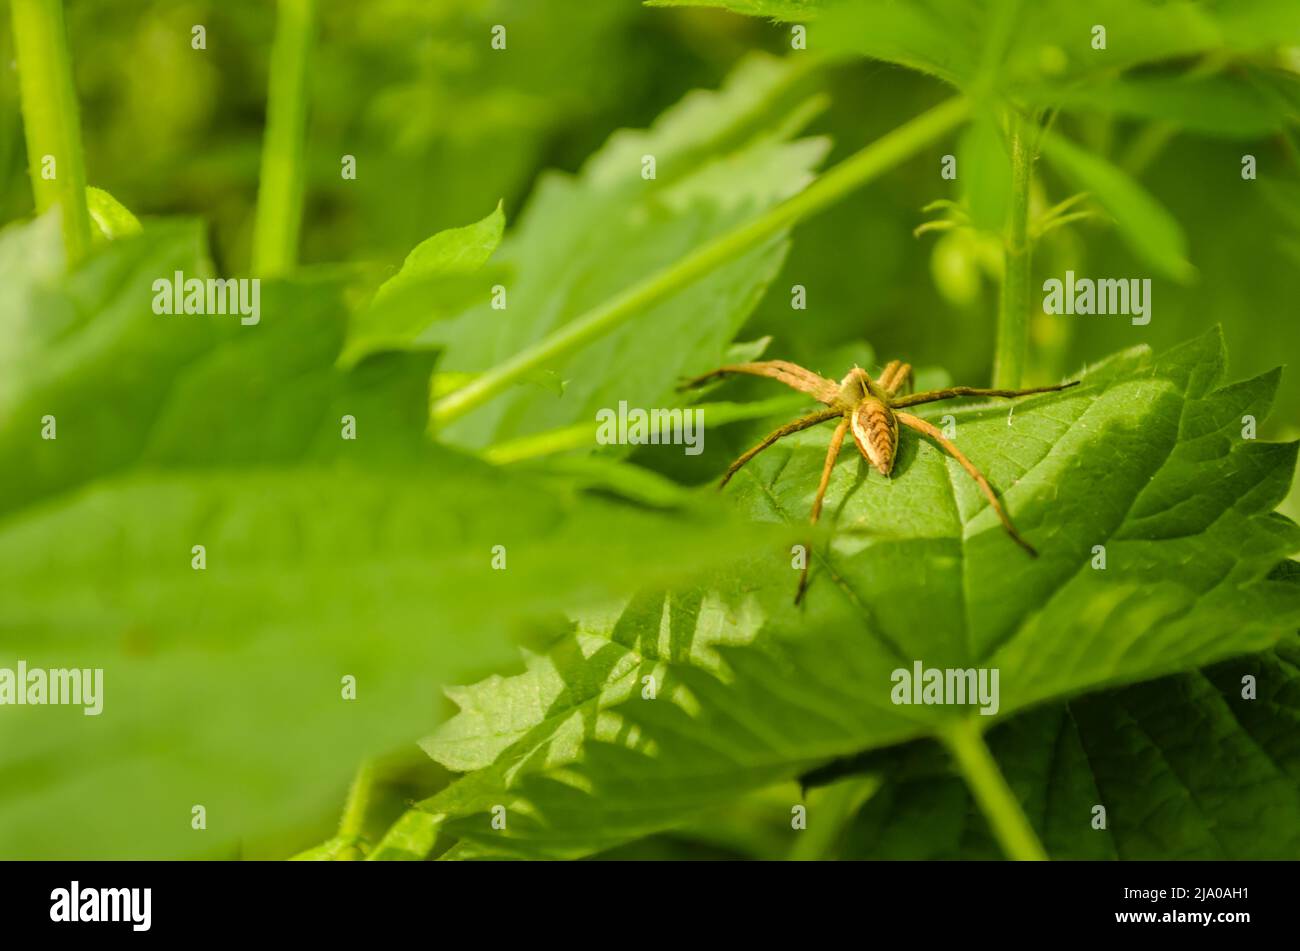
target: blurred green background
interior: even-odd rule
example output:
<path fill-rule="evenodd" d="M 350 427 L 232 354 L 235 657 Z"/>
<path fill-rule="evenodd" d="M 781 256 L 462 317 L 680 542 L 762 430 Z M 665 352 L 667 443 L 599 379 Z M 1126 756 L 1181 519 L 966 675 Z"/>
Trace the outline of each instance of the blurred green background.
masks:
<path fill-rule="evenodd" d="M 478 219 L 501 198 L 513 221 L 539 172 L 552 168 L 574 171 L 616 128 L 645 126 L 691 88 L 714 88 L 747 50 L 788 48 L 788 27 L 708 9 L 653 9 L 631 0 L 376 0 L 363 6 L 325 0 L 313 77 L 302 261 L 372 260 L 395 267 L 414 245 L 436 231 Z M 189 215 L 205 219 L 219 268 L 247 268 L 274 10 L 270 2 L 129 2 L 72 0 L 68 20 L 83 121 L 89 180 L 142 216 Z M 1222 322 L 1237 375 L 1252 375 L 1300 352 L 1294 275 L 1300 264 L 1300 193 L 1295 145 L 1282 136 L 1247 144 L 1176 133 L 1141 163 L 1141 181 L 1183 223 L 1198 276 L 1188 287 L 1155 277 L 1153 320 L 1144 328 L 1116 318 L 1038 320 L 1036 379 L 1060 376 L 1117 349 L 1145 342 L 1161 349 Z M 948 193 L 937 175 L 940 150 L 932 150 L 798 228 L 789 261 L 741 339 L 772 333 L 775 353 L 812 354 L 849 341 L 866 340 L 878 355 L 945 367 L 957 381 L 984 382 L 990 371 L 997 292 L 968 241 L 911 237 L 926 203 Z M 834 137 L 834 162 L 948 94 L 937 81 L 893 66 L 857 60 L 827 72 L 830 107 L 807 131 Z M 1127 249 L 1103 226 L 1086 223 L 1050 239 L 1037 255 L 1035 288 L 1070 261 L 1080 276 L 1140 276 Z M 9 221 L 31 210 L 12 69 L 0 103 L 0 217 Z M 1076 137 L 1122 165 L 1144 124 L 1087 115 L 1069 120 Z M 1300 374 L 1287 374 L 1269 435 L 1294 433 L 1300 425 Z M 510 21 L 511 55 L 495 57 L 483 39 L 503 18 Z M 200 56 L 178 41 L 196 22 L 208 25 L 208 50 Z M 1260 181 L 1240 181 L 1240 157 L 1248 150 L 1259 160 Z M 808 288 L 808 311 L 790 311 L 788 287 L 797 282 Z M 342 154 L 356 154 L 361 172 L 354 183 L 339 180 Z"/>

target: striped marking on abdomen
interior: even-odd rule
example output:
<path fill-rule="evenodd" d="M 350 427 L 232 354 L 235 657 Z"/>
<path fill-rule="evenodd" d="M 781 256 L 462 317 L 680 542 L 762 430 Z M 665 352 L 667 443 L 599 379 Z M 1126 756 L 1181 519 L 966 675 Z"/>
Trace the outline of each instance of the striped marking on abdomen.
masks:
<path fill-rule="evenodd" d="M 892 471 L 897 444 L 897 423 L 892 413 L 884 403 L 874 399 L 867 399 L 860 404 L 853 414 L 851 424 L 852 433 L 860 451 L 882 474 L 888 476 Z"/>

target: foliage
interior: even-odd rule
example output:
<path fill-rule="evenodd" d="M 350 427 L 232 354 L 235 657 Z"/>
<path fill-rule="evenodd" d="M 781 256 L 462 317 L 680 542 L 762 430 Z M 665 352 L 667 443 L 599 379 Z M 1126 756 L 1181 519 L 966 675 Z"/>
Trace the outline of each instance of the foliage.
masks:
<path fill-rule="evenodd" d="M 649 5 L 505 0 L 299 4 L 290 58 L 272 67 L 273 5 L 145 2 L 129 15 L 110 2 L 69 4 L 66 49 L 25 1 L 0 52 L 43 64 L 0 92 L 0 311 L 0 665 L 103 667 L 106 709 L 0 707 L 0 856 L 410 858 L 645 856 L 986 858 L 1004 854 L 1018 813 L 1052 858 L 1293 857 L 1300 848 L 1300 751 L 1294 742 L 1300 586 L 1294 480 L 1297 380 L 1271 369 L 1300 339 L 1285 320 L 1300 217 L 1295 161 L 1300 13 L 1293 2 L 922 0 L 653 0 Z M 985 472 L 1041 558 L 1015 548 L 962 468 L 909 431 L 889 480 L 847 450 L 834 470 L 820 531 L 805 527 L 829 432 L 824 426 L 785 440 L 751 463 L 722 496 L 708 486 L 728 459 L 807 404 L 767 381 L 734 381 L 691 404 L 676 384 L 723 361 L 790 357 L 833 377 L 901 355 L 933 383 L 986 383 L 997 321 L 1034 383 L 1083 374 L 1080 388 L 1007 406 L 941 404 L 926 411 Z M 1008 323 L 1005 288 L 1069 270 L 1154 279 L 1155 321 L 1027 315 Z M 890 702 L 891 674 L 914 663 L 1001 671 L 997 714 Z M 618 405 L 704 409 L 706 450 L 598 445 L 593 414 Z M 257 258 L 262 319 L 154 313 L 151 284 L 161 277 L 237 277 Z M 28 180 L 30 160 L 48 149 L 73 160 L 57 186 Z M 813 543 L 808 602 L 795 608 L 791 545 Z M 436 407 L 489 377 L 500 383 L 482 400 L 440 417 Z M 493 377 L 528 352 L 544 354 L 527 371 Z M 994 779 L 970 768 L 986 739 Z M 189 47 L 193 22 L 208 24 L 208 49 Z M 794 805 L 809 807 L 809 831 L 789 829 Z M 1259 160 L 1260 181 L 1240 178 L 1244 152 Z M 509 25 L 508 51 L 488 44 L 493 25 Z M 937 174 L 950 152 L 962 171 L 954 183 Z M 421 761 L 377 766 L 394 749 Z"/>
<path fill-rule="evenodd" d="M 1300 771 L 1300 756 L 1291 726 L 1300 712 L 1299 644 L 1292 634 L 1274 650 L 1138 686 L 1084 697 L 1035 711 L 994 730 L 988 740 L 1052 856 L 1065 859 L 1288 859 L 1300 849 L 1300 803 L 1295 778 Z M 887 777 L 885 784 L 845 830 L 839 858 L 996 858 L 1000 855 L 969 798 L 935 746 L 905 746 L 852 766 Z M 1254 676 L 1262 692 L 1256 701 L 1243 700 L 1243 681 Z M 1095 806 L 1106 803 L 1105 826 L 1093 825 Z"/>
<path fill-rule="evenodd" d="M 191 225 L 152 226 L 136 237 L 117 241 L 66 280 L 56 273 L 58 229 L 48 216 L 0 234 L 6 345 L 0 435 L 5 514 L 0 526 L 0 629 L 7 631 L 5 655 L 31 665 L 103 667 L 108 695 L 101 727 L 75 710 L 5 709 L 1 761 L 28 777 L 7 796 L 0 846 L 5 855 L 227 855 L 241 838 L 261 834 L 324 802 L 361 754 L 397 744 L 428 720 L 440 678 L 507 660 L 510 629 L 577 600 L 613 596 L 651 578 L 682 580 L 761 541 L 762 533 L 694 503 L 658 512 L 582 495 L 579 486 L 517 477 L 426 445 L 424 425 L 429 358 L 389 354 L 347 374 L 333 365 L 347 329 L 341 277 L 328 275 L 265 286 L 261 323 L 243 328 L 236 317 L 158 317 L 150 309 L 152 274 L 207 272 L 199 236 Z M 189 830 L 190 799 L 206 806 L 213 820 L 204 839 Z M 505 545 L 509 571 L 490 571 L 494 545 Z M 344 675 L 357 678 L 355 706 L 340 699 Z M 58 439 L 41 443 L 41 418 L 56 418 Z M 206 546 L 207 570 L 191 570 L 192 545 Z M 356 418 L 357 440 L 339 439 L 344 413 Z M 146 790 L 132 777 L 153 776 Z"/>
<path fill-rule="evenodd" d="M 1222 342 L 1212 334 L 1157 360 L 1139 349 L 1090 370 L 1083 387 L 1018 405 L 1011 427 L 1002 410 L 975 407 L 955 412 L 960 444 L 1004 491 L 1023 531 L 1040 542 L 1041 558 L 1031 561 L 1009 541 L 962 469 L 929 446 L 906 441 L 894 480 L 886 480 L 856 457 L 837 466 L 827 500 L 839 537 L 815 578 L 806 615 L 789 605 L 793 573 L 786 558 L 759 559 L 720 590 L 634 599 L 621 614 L 575 620 L 570 636 L 545 657 L 530 657 L 528 673 L 450 693 L 461 709 L 425 746 L 442 765 L 469 774 L 420 806 L 407 827 L 423 822 L 426 850 L 437 827 L 458 840 L 454 855 L 582 856 L 672 825 L 748 791 L 797 776 L 842 755 L 945 732 L 957 712 L 946 706 L 898 706 L 890 702 L 891 673 L 899 667 L 999 669 L 1002 719 L 1045 702 L 1109 685 L 1139 681 L 1268 646 L 1300 624 L 1300 587 L 1273 568 L 1300 545 L 1300 529 L 1270 514 L 1291 481 L 1297 446 L 1242 442 L 1234 432 L 1243 413 L 1266 413 L 1278 375 L 1222 386 Z M 742 469 L 738 503 L 758 519 L 798 522 L 808 505 L 826 440 L 812 431 Z M 490 809 L 503 802 L 513 818 L 505 832 L 492 827 Z M 1296 791 L 1280 783 L 1261 791 L 1293 804 Z M 646 676 L 660 685 L 656 700 L 643 694 Z M 1105 567 L 1098 569 L 1096 545 L 1104 546 Z M 1004 744 L 1002 757 L 1026 755 Z"/>

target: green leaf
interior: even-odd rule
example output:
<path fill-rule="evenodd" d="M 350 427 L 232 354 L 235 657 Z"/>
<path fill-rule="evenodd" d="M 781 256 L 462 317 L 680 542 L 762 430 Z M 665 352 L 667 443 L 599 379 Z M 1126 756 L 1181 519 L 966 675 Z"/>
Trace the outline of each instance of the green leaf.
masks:
<path fill-rule="evenodd" d="M 580 478 L 525 478 L 428 445 L 425 434 L 430 357 L 387 353 L 345 373 L 336 363 L 348 316 L 337 276 L 264 283 L 260 322 L 244 326 L 236 316 L 154 314 L 150 287 L 155 278 L 205 273 L 206 257 L 194 226 L 163 223 L 106 246 L 68 278 L 58 277 L 57 223 L 46 217 L 0 235 L 0 312 L 4 367 L 0 423 L 0 666 L 103 668 L 103 713 L 89 718 L 77 707 L 5 706 L 0 721 L 0 773 L 23 778 L 0 787 L 0 854 L 47 858 L 227 856 L 271 833 L 316 821 L 361 758 L 410 741 L 435 721 L 440 685 L 506 661 L 519 626 L 576 604 L 625 596 L 640 583 L 675 584 L 769 542 L 770 534 L 680 491 L 654 509 L 584 492 Z M 206 808 L 206 830 L 190 827 L 195 805 Z M 41 438 L 46 414 L 57 419 L 57 438 Z M 345 676 L 355 678 L 356 700 L 344 699 Z"/>
<path fill-rule="evenodd" d="M 958 148 L 958 176 L 963 197 L 969 209 L 972 223 L 978 228 L 1001 235 L 1011 199 L 1012 171 L 1010 159 L 1002 133 L 994 117 L 986 113 L 976 118 L 963 132 Z"/>
<path fill-rule="evenodd" d="M 1292 636 L 1268 652 L 1034 711 L 993 730 L 988 743 L 1051 856 L 1062 859 L 1290 859 L 1300 852 L 1300 746 L 1295 739 L 1300 717 L 1300 640 Z M 936 744 L 922 742 L 868 756 L 853 766 L 887 778 L 847 831 L 835 854 L 849 859 L 998 859 L 998 850 L 962 782 L 950 773 L 947 758 Z M 1254 677 L 1258 697 L 1243 697 L 1245 677 Z M 1093 823 L 1097 805 L 1105 808 L 1105 828 Z"/>
<path fill-rule="evenodd" d="M 357 849 L 358 839 L 354 836 L 337 836 L 321 844 L 294 856 L 292 861 L 331 861 L 350 860 L 358 855 Z"/>
<path fill-rule="evenodd" d="M 815 17 L 827 4 L 827 0 L 644 0 L 646 6 L 657 7 L 698 7 L 719 8 L 743 15 L 766 17 L 783 21 L 792 21 Z"/>
<path fill-rule="evenodd" d="M 585 600 L 615 597 L 644 577 L 683 578 L 760 540 L 741 526 L 641 512 L 610 502 L 562 494 L 441 456 L 415 468 L 302 465 L 117 480 L 9 522 L 0 534 L 0 629 L 5 635 L 4 665 L 104 668 L 105 713 L 91 721 L 78 710 L 9 709 L 0 724 L 0 770 L 44 762 L 6 795 L 0 839 L 4 853 L 48 857 L 210 855 L 320 808 L 360 757 L 408 740 L 430 722 L 439 685 L 463 669 L 499 665 L 508 657 L 510 628 L 527 617 Z M 189 809 L 197 802 L 209 810 L 208 834 L 198 837 L 189 827 Z M 206 546 L 206 571 L 191 569 L 192 545 Z M 343 676 L 356 677 L 357 701 L 342 699 Z M 502 545 L 508 570 L 493 571 L 494 545 Z M 63 751 L 57 760 L 41 759 L 50 748 Z"/>
<path fill-rule="evenodd" d="M 1041 101 L 1073 111 L 1087 111 L 1144 119 L 1169 121 L 1184 129 L 1205 135 L 1247 139 L 1262 138 L 1279 130 L 1285 121 L 1286 110 L 1277 97 L 1251 79 L 1230 75 L 1196 77 L 1153 76 L 1149 77 L 1124 77 L 1108 82 L 1093 83 L 1044 95 Z"/>
<path fill-rule="evenodd" d="M 431 323 L 416 343 L 443 350 L 438 371 L 456 374 L 483 372 L 710 239 L 802 189 L 829 146 L 824 140 L 787 140 L 811 114 L 806 88 L 807 65 L 757 56 L 744 60 L 720 91 L 693 93 L 662 115 L 648 131 L 619 131 L 573 176 L 549 172 L 539 181 L 514 231 L 507 237 L 494 261 L 508 271 L 506 307 L 496 310 L 486 298 L 456 317 Z M 566 382 L 562 397 L 529 386 L 466 415 L 438 434 L 449 443 L 475 448 L 592 420 L 599 409 L 620 404 L 645 407 L 678 405 L 674 389 L 681 378 L 715 365 L 785 260 L 785 234 L 709 273 L 548 370 Z"/>
<path fill-rule="evenodd" d="M 233 315 L 158 315 L 152 310 L 152 282 L 180 271 L 188 278 L 212 275 L 198 228 L 191 224 L 162 223 L 107 245 L 67 279 L 46 267 L 58 258 L 57 231 L 47 218 L 0 233 L 0 456 L 0 515 L 134 465 L 228 467 L 344 454 L 352 444 L 339 439 L 342 414 L 357 416 L 370 459 L 420 443 L 431 360 L 427 355 L 399 355 L 349 376 L 332 366 L 344 333 L 343 282 L 332 276 L 262 284 L 260 321 L 246 327 Z M 57 440 L 40 439 L 46 416 L 54 418 Z"/>
<path fill-rule="evenodd" d="M 1060 135 L 1044 130 L 1041 141 L 1042 153 L 1074 187 L 1091 193 L 1115 221 L 1117 229 L 1129 247 L 1149 265 L 1168 277 L 1181 282 L 1189 281 L 1194 272 L 1186 258 L 1187 242 L 1181 226 L 1173 216 L 1134 180 L 1106 160 L 1087 152 Z"/>
<path fill-rule="evenodd" d="M 1266 414 L 1279 378 L 1276 372 L 1224 387 L 1222 340 L 1212 333 L 1157 359 L 1139 347 L 1092 369 L 1078 389 L 1019 402 L 1011 418 L 1004 407 L 951 407 L 928 415 L 951 414 L 957 443 L 986 474 L 1041 557 L 1030 559 L 1010 541 L 968 475 L 931 445 L 905 432 L 894 476 L 886 480 L 849 451 L 832 472 L 825 516 L 835 534 L 829 554 L 819 552 L 805 609 L 790 606 L 795 580 L 788 551 L 760 552 L 739 573 L 720 576 L 707 592 L 644 596 L 603 617 L 576 617 L 570 637 L 516 678 L 493 680 L 453 695 L 464 710 L 425 745 L 439 762 L 471 772 L 407 816 L 375 857 L 395 857 L 444 839 L 456 842 L 449 855 L 580 856 L 674 825 L 758 788 L 797 776 L 838 757 L 941 733 L 960 715 L 994 723 L 1047 701 L 1150 679 L 1266 648 L 1300 624 L 1300 585 L 1270 573 L 1300 545 L 1300 528 L 1272 512 L 1290 484 L 1298 447 L 1241 439 L 1241 417 Z M 737 502 L 755 518 L 797 525 L 805 520 L 825 452 L 826 431 L 809 430 L 756 458 L 736 479 Z M 893 703 L 894 671 L 927 668 L 996 668 L 1001 678 L 996 716 L 982 719 L 973 709 Z M 507 830 L 492 827 L 491 806 L 507 806 Z M 645 697 L 646 677 L 655 677 L 656 700 Z"/>
<path fill-rule="evenodd" d="M 398 274 L 384 283 L 375 295 L 379 302 L 406 285 L 432 275 L 471 272 L 483 266 L 495 251 L 501 240 L 505 223 L 503 205 L 499 202 L 493 212 L 480 221 L 465 227 L 443 231 L 421 243 L 408 256 Z"/>
<path fill-rule="evenodd" d="M 64 281 L 57 216 L 48 214 L 28 224 L 11 226 L 0 232 L 0 487 L 0 514 L 77 484 L 92 473 L 115 471 L 139 456 L 149 437 L 149 424 L 162 407 L 176 368 L 200 357 L 238 326 L 238 318 L 171 317 L 152 314 L 150 282 L 180 271 L 195 278 L 212 276 L 197 225 L 171 222 L 152 226 L 139 235 L 109 242 Z M 61 444 L 40 441 L 42 419 L 52 415 L 63 439 L 76 441 L 76 451 L 62 453 L 47 451 Z"/>
<path fill-rule="evenodd" d="M 140 233 L 142 227 L 137 218 L 106 191 L 89 185 L 86 190 L 88 207 L 91 219 L 97 229 L 96 238 L 110 240 Z"/>
<path fill-rule="evenodd" d="M 1082 5 L 1073 0 L 804 0 L 648 0 L 651 6 L 707 6 L 789 22 L 812 22 L 807 48 L 818 53 L 862 55 L 934 76 L 972 93 L 984 84 L 1014 98 L 1026 95 L 1045 106 L 1086 107 L 1138 116 L 1154 110 L 1182 112 L 1193 128 L 1211 124 L 1215 132 L 1256 135 L 1280 122 L 1287 112 L 1276 102 L 1246 101 L 1244 93 L 1215 94 L 1216 81 L 1192 81 L 1209 91 L 1201 112 L 1183 106 L 1183 94 L 1158 87 L 1178 82 L 1163 76 L 1138 81 L 1134 89 L 1117 84 L 1115 97 L 1109 96 L 1110 80 L 1120 72 L 1151 64 L 1173 63 L 1200 55 L 1219 58 L 1248 57 L 1300 42 L 1300 14 L 1289 0 L 1226 0 L 1198 3 L 1187 0 L 1098 0 Z M 1235 118 L 1222 109 L 1234 100 L 1250 109 Z M 1106 28 L 1105 49 L 1093 48 L 1095 26 Z"/>
<path fill-rule="evenodd" d="M 982 37 L 991 17 L 984 4 L 946 0 L 923 0 L 911 3 L 896 3 L 891 0 L 852 0 L 848 2 L 829 3 L 809 35 L 809 49 L 834 55 L 855 54 L 905 67 L 938 78 L 958 88 L 966 88 L 977 74 Z"/>
<path fill-rule="evenodd" d="M 499 203 L 492 213 L 474 224 L 441 232 L 421 243 L 408 255 L 400 271 L 379 287 L 368 307 L 353 316 L 340 362 L 345 366 L 353 366 L 367 355 L 384 350 L 409 348 L 420 333 L 432 321 L 455 313 L 488 294 L 490 282 L 473 277 L 487 262 L 500 244 L 505 224 L 503 205 Z"/>

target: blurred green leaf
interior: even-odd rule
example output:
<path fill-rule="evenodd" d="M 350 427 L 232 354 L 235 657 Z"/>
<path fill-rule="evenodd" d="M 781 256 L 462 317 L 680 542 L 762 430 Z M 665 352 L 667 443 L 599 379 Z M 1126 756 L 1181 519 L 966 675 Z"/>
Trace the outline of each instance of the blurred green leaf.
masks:
<path fill-rule="evenodd" d="M 851 0 L 847 2 L 830 2 L 810 33 L 809 45 L 814 50 L 834 55 L 855 54 L 905 67 L 937 78 L 963 89 L 975 78 L 980 62 L 981 38 L 990 20 L 985 4 L 951 0 L 923 0 L 899 4 L 891 0 Z"/>
<path fill-rule="evenodd" d="M 351 376 L 332 367 L 346 328 L 342 280 L 329 275 L 261 285 L 259 323 L 244 327 L 238 315 L 160 315 L 152 312 L 153 280 L 212 275 L 198 228 L 188 223 L 151 224 L 141 235 L 111 242 L 66 281 L 60 273 L 57 228 L 46 218 L 0 232 L 0 476 L 0 514 L 136 464 L 172 467 L 219 465 L 226 467 L 340 455 L 351 445 L 339 439 L 341 415 L 354 415 L 371 458 L 420 444 L 431 357 L 400 354 Z M 45 416 L 55 417 L 57 440 L 40 439 Z"/>
<path fill-rule="evenodd" d="M 840 462 L 831 479 L 826 508 L 836 534 L 831 555 L 820 557 L 804 611 L 789 605 L 795 578 L 787 554 L 762 555 L 705 594 L 643 595 L 621 612 L 576 617 L 571 637 L 514 679 L 493 679 L 451 694 L 463 711 L 425 744 L 437 761 L 468 774 L 403 818 L 375 858 L 427 853 L 439 834 L 457 842 L 449 856 L 578 856 L 671 826 L 755 788 L 792 778 L 836 757 L 937 733 L 963 709 L 892 704 L 892 670 L 987 667 L 1000 671 L 1000 719 L 1060 697 L 1156 677 L 1270 646 L 1300 623 L 1300 585 L 1270 572 L 1300 545 L 1300 527 L 1272 513 L 1293 477 L 1297 446 L 1241 440 L 1240 416 L 1267 412 L 1278 374 L 1224 386 L 1222 340 L 1213 333 L 1155 360 L 1143 347 L 1120 355 L 1090 372 L 1080 388 L 1018 404 L 1010 427 L 1003 407 L 951 408 L 958 443 L 985 471 L 1042 557 L 1031 561 L 1011 543 L 970 478 L 929 444 L 905 437 L 893 479 L 882 478 L 854 455 Z M 802 523 L 824 454 L 825 432 L 807 431 L 759 457 L 737 478 L 739 503 L 758 519 Z M 505 831 L 492 828 L 490 809 L 504 803 L 510 816 Z"/>
<path fill-rule="evenodd" d="M 643 583 L 677 583 L 771 541 L 773 535 L 680 491 L 657 510 L 585 493 L 580 479 L 515 475 L 428 445 L 424 435 L 430 357 L 388 353 L 344 374 L 335 364 L 347 321 L 339 280 L 331 275 L 265 284 L 260 322 L 243 326 L 237 316 L 157 315 L 150 304 L 153 279 L 207 270 L 196 228 L 165 224 L 106 246 L 67 279 L 58 277 L 57 228 L 42 219 L 0 235 L 0 269 L 13 267 L 0 300 L 0 338 L 6 342 L 0 447 L 5 506 L 0 516 L 0 664 L 104 669 L 104 711 L 93 718 L 74 708 L 8 707 L 0 721 L 0 854 L 42 858 L 226 856 L 261 835 L 315 819 L 361 757 L 410 740 L 437 720 L 437 688 L 454 677 L 502 665 L 511 654 L 509 634 L 526 619 L 625 594 Z M 207 830 L 190 827 L 194 805 L 207 809 Z M 42 439 L 44 415 L 57 417 L 57 438 Z M 356 700 L 342 698 L 343 677 L 356 677 Z M 205 568 L 193 567 L 196 545 L 204 546 Z"/>
<path fill-rule="evenodd" d="M 375 296 L 376 302 L 381 301 L 404 286 L 431 275 L 471 272 L 483 266 L 495 251 L 501 240 L 505 224 L 502 205 L 498 203 L 497 207 L 485 218 L 471 225 L 441 232 L 418 245 L 407 257 L 399 273 L 381 285 Z"/>
<path fill-rule="evenodd" d="M 4 665 L 104 668 L 104 713 L 93 720 L 77 709 L 11 708 L 0 723 L 0 775 L 23 775 L 23 781 L 0 784 L 0 853 L 32 857 L 118 857 L 209 856 L 321 809 L 361 757 L 409 740 L 436 718 L 438 687 L 463 670 L 501 666 L 509 656 L 509 626 L 531 615 L 620 594 L 645 578 L 679 579 L 762 541 L 753 531 L 696 514 L 657 514 L 542 487 L 443 455 L 419 465 L 373 469 L 363 464 L 291 465 L 116 479 L 6 522 L 0 533 L 0 626 Z M 207 833 L 190 830 L 190 807 L 207 807 Z M 206 571 L 191 570 L 192 545 L 206 545 Z M 356 701 L 342 699 L 343 676 L 356 677 Z M 497 544 L 508 570 L 491 570 Z"/>
<path fill-rule="evenodd" d="M 1187 242 L 1181 226 L 1175 218 L 1133 179 L 1104 159 L 1089 153 L 1058 134 L 1044 129 L 1041 141 L 1042 153 L 1074 187 L 1091 193 L 1115 221 L 1117 229 L 1131 249 L 1149 265 L 1167 277 L 1182 282 L 1190 280 L 1194 272 L 1186 257 Z"/>
<path fill-rule="evenodd" d="M 86 190 L 88 209 L 92 220 L 97 230 L 95 235 L 97 239 L 115 240 L 122 237 L 141 233 L 141 225 L 136 217 L 106 191 L 89 185 Z"/>
<path fill-rule="evenodd" d="M 1010 159 L 1001 129 L 993 116 L 985 113 L 976 118 L 963 132 L 958 148 L 958 176 L 963 197 L 969 209 L 972 223 L 978 228 L 997 234 L 1001 234 L 1011 200 L 1012 172 Z"/>
<path fill-rule="evenodd" d="M 1108 82 L 1092 83 L 1045 95 L 1042 100 L 1069 110 L 1083 110 L 1134 118 L 1169 121 L 1184 129 L 1206 135 L 1248 139 L 1262 138 L 1277 131 L 1285 121 L 1286 105 L 1264 88 L 1239 76 L 1220 75 L 1199 77 L 1156 76 L 1119 78 Z"/>
<path fill-rule="evenodd" d="M 151 227 L 142 234 L 105 244 L 86 264 L 64 280 L 57 215 L 46 215 L 33 222 L 9 227 L 0 233 L 0 485 L 0 514 L 76 484 L 91 474 L 112 472 L 138 457 L 148 440 L 150 420 L 160 411 L 177 368 L 200 358 L 239 318 L 164 317 L 152 314 L 150 282 L 182 270 L 187 276 L 208 277 L 211 273 L 197 225 L 174 222 Z M 55 416 L 62 439 L 77 440 L 78 451 L 66 453 L 48 451 L 61 444 L 39 440 L 43 416 Z"/>
<path fill-rule="evenodd" d="M 650 0 L 650 5 L 722 7 L 741 14 L 791 21 L 815 21 L 808 47 L 816 52 L 855 53 L 926 73 L 970 92 L 980 79 L 1005 94 L 1030 94 L 1037 101 L 1050 105 L 1083 105 L 1132 115 L 1132 110 L 1180 110 L 1179 93 L 1159 88 L 1167 79 L 1156 76 L 1153 88 L 1118 86 L 1113 103 L 1097 82 L 1138 66 L 1204 55 L 1246 57 L 1300 42 L 1300 14 L 1291 0 L 1172 0 L 1095 0 L 1086 4 L 1065 0 L 815 0 Z M 1194 118 L 1240 135 L 1279 120 L 1277 104 L 1248 98 L 1239 91 L 1217 91 L 1208 82 L 1206 109 Z M 1249 103 L 1253 116 L 1230 117 L 1221 109 L 1236 103 Z M 1008 30 L 991 49 L 987 44 L 991 30 Z M 1096 27 L 1105 30 L 1104 48 L 1094 46 Z M 991 50 L 993 59 L 981 60 L 981 50 Z"/>
<path fill-rule="evenodd" d="M 745 15 L 767 17 L 778 20 L 791 21 L 815 16 L 827 6 L 827 0 L 644 0 L 646 6 L 655 7 L 699 7 L 718 8 Z"/>
<path fill-rule="evenodd" d="M 499 202 L 493 212 L 474 224 L 441 232 L 419 244 L 407 257 L 400 271 L 381 285 L 366 309 L 353 316 L 340 363 L 351 367 L 368 354 L 384 350 L 408 348 L 431 321 L 457 312 L 488 293 L 488 282 L 470 278 L 485 265 L 500 244 L 505 224 L 503 208 Z"/>

